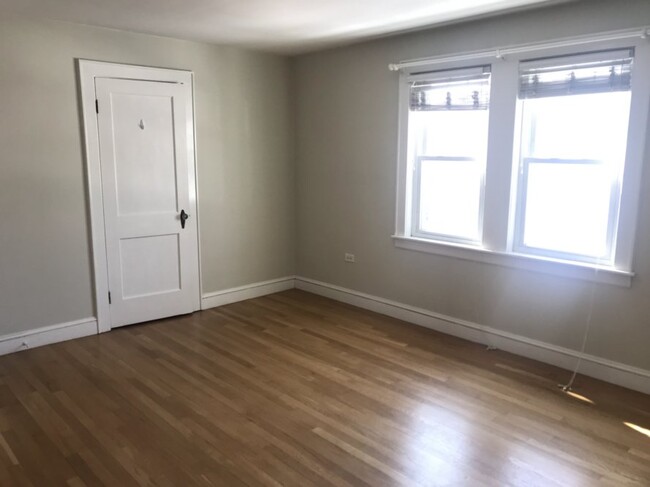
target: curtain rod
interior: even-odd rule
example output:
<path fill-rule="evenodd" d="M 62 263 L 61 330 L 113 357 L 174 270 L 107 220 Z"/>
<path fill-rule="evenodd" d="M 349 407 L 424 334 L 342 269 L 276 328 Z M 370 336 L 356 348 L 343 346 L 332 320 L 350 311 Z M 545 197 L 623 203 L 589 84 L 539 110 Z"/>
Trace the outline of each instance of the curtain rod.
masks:
<path fill-rule="evenodd" d="M 481 51 L 476 51 L 463 53 L 451 56 L 439 56 L 428 58 L 423 58 L 403 61 L 388 65 L 389 70 L 393 71 L 397 71 L 408 68 L 452 62 L 490 58 L 503 59 L 506 55 L 531 52 L 553 48 L 567 47 L 598 42 L 619 40 L 637 38 L 648 39 L 650 36 L 650 27 L 606 32 L 601 34 L 568 38 L 550 42 L 517 45 L 504 47 Z"/>

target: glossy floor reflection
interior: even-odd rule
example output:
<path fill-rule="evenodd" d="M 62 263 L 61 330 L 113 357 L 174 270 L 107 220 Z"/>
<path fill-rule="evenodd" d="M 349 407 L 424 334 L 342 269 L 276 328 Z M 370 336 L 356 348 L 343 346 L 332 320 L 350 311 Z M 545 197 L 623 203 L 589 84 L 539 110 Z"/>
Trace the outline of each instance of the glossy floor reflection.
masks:
<path fill-rule="evenodd" d="M 129 327 L 106 334 L 0 357 L 0 486 L 147 486 L 395 486 L 650 486 L 650 400 L 648 396 L 578 376 L 571 395 L 556 388 L 570 377 L 568 372 L 431 331 L 295 290 L 177 318 Z"/>

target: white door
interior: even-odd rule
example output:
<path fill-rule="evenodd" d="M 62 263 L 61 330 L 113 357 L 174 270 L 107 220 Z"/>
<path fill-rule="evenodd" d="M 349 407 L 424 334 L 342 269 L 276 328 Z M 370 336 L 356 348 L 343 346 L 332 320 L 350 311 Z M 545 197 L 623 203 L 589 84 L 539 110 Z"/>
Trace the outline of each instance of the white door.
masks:
<path fill-rule="evenodd" d="M 189 176 L 188 144 L 193 144 L 187 127 L 191 122 L 191 101 L 190 86 L 178 83 L 96 78 L 97 109 L 102 187 L 110 299 L 110 327 L 114 327 L 192 312 L 198 291 L 198 254 L 196 217 Z"/>

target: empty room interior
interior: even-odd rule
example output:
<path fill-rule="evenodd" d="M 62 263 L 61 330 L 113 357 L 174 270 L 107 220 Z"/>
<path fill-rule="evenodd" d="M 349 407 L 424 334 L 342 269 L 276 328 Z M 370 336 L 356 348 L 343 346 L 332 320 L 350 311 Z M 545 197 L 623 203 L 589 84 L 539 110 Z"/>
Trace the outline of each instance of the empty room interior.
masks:
<path fill-rule="evenodd" d="M 0 486 L 367 486 L 650 486 L 650 3 L 646 0 L 508 0 L 250 1 L 0 0 Z"/>

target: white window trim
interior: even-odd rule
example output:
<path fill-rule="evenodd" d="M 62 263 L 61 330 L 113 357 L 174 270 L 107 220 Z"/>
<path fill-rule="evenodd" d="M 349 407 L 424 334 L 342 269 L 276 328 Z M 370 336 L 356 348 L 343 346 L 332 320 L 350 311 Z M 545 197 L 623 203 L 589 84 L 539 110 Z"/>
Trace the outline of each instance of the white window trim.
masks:
<path fill-rule="evenodd" d="M 456 258 L 466 260 L 548 274 L 564 277 L 615 285 L 623 287 L 630 287 L 635 272 L 621 270 L 609 267 L 571 261 L 565 261 L 553 258 L 512 252 L 503 252 L 491 250 L 481 247 L 470 246 L 403 236 L 393 235 L 394 245 L 398 248 Z"/>
<path fill-rule="evenodd" d="M 399 96 L 399 125 L 395 232 L 393 239 L 396 247 L 491 264 L 511 267 L 561 276 L 629 287 L 633 276 L 633 256 L 640 197 L 650 98 L 650 43 L 647 38 L 628 36 L 624 38 L 599 40 L 597 35 L 587 46 L 584 37 L 572 44 L 569 40 L 513 48 L 507 56 L 490 52 L 460 55 L 443 59 L 432 59 L 429 65 L 418 61 L 413 67 L 404 62 L 400 71 Z M 568 261 L 544 256 L 518 253 L 514 249 L 514 215 L 517 195 L 511 186 L 515 180 L 512 173 L 519 167 L 512 162 L 518 157 L 519 128 L 516 123 L 519 119 L 517 93 L 519 61 L 535 57 L 568 55 L 592 51 L 631 47 L 635 48 L 629 129 L 616 245 L 612 267 L 595 263 Z M 413 196 L 412 192 L 413 172 L 408 157 L 408 122 L 409 78 L 412 74 L 435 70 L 464 68 L 478 63 L 491 65 L 492 83 L 483 223 L 483 244 L 477 246 L 438 240 L 431 240 L 414 237 L 411 225 Z"/>

